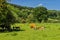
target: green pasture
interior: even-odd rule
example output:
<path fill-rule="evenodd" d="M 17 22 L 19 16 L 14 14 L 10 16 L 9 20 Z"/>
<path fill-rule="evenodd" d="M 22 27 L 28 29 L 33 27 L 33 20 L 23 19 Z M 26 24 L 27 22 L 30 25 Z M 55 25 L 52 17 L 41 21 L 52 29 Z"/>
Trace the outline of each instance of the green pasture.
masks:
<path fill-rule="evenodd" d="M 35 30 L 30 28 L 29 23 L 21 24 L 22 23 L 17 23 L 11 26 L 17 26 L 21 27 L 21 30 L 23 31 L 17 31 L 9 32 L 5 32 L 1 33 L 0 31 L 0 40 L 60 40 L 60 23 L 36 23 L 37 27 L 45 26 L 44 27 L 46 28 L 43 30 Z"/>

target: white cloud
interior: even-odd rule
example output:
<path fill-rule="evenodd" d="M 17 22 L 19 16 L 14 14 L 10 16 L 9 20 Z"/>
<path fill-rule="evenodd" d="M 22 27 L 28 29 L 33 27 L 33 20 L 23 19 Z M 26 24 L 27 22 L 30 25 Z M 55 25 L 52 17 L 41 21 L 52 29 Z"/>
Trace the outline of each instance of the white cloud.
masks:
<path fill-rule="evenodd" d="M 43 6 L 43 4 L 41 3 L 36 6 Z"/>

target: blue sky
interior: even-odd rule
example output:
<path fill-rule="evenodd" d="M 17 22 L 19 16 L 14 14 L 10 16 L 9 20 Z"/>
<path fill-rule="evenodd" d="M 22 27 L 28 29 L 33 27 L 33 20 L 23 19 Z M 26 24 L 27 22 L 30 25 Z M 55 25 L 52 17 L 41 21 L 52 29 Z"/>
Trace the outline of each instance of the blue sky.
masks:
<path fill-rule="evenodd" d="M 60 10 L 60 0 L 11 0 L 11 3 L 23 6 L 33 7 L 42 6 L 40 5 L 44 6 L 49 9 L 56 10 Z"/>

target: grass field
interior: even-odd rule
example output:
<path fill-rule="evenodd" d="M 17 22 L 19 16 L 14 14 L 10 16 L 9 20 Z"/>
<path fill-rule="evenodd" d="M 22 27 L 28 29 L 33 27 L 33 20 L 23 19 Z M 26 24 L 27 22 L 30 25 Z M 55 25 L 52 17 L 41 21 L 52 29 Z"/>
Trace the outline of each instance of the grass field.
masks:
<path fill-rule="evenodd" d="M 24 24 L 17 23 L 11 26 L 20 26 L 22 30 L 26 30 L 24 31 L 19 31 L 15 32 L 17 31 L 11 32 L 0 33 L 0 40 L 60 40 L 60 23 L 36 23 L 37 26 L 43 26 L 47 27 L 43 30 L 37 30 L 31 29 L 28 23 Z"/>

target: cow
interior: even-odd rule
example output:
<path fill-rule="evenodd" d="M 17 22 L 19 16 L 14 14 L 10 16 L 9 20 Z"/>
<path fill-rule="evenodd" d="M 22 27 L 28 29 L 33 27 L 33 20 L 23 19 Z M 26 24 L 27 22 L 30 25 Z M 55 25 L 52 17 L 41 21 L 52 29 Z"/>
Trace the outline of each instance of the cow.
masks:
<path fill-rule="evenodd" d="M 13 30 L 16 31 L 20 31 L 20 27 L 13 27 Z"/>
<path fill-rule="evenodd" d="M 8 30 L 6 31 L 11 31 L 11 26 L 9 25 L 1 24 L 0 27 L 2 31 Z"/>
<path fill-rule="evenodd" d="M 31 23 L 30 26 L 30 28 L 35 28 L 36 26 L 36 24 L 35 23 Z"/>
<path fill-rule="evenodd" d="M 38 30 L 44 30 L 46 28 L 42 26 L 41 27 L 37 27 Z"/>

